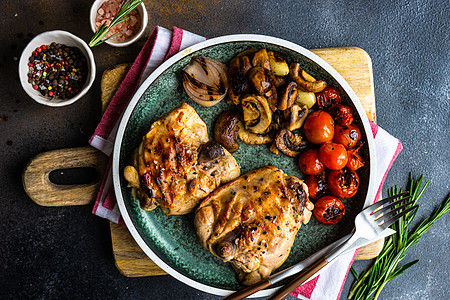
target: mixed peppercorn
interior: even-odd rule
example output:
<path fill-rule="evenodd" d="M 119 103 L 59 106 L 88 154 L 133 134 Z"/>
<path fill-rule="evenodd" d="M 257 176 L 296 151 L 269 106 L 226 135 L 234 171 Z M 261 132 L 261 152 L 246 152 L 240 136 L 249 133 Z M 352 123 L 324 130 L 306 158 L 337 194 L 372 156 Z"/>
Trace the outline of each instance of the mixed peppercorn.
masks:
<path fill-rule="evenodd" d="M 42 96 L 53 98 L 66 99 L 72 98 L 81 91 L 86 81 L 88 69 L 87 65 L 87 61 L 85 57 L 77 47 L 69 47 L 63 44 L 53 42 L 49 45 L 42 45 L 33 51 L 28 63 L 29 68 L 28 75 L 28 81 L 34 89 L 40 92 Z"/>

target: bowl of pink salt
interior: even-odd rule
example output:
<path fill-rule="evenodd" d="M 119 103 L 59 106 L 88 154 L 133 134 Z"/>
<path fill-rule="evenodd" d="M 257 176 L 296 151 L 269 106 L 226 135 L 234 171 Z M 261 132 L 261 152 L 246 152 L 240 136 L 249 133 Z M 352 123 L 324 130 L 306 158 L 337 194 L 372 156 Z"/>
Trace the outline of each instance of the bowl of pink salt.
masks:
<path fill-rule="evenodd" d="M 105 37 L 106 38 L 116 34 L 115 36 L 104 42 L 108 44 L 117 47 L 124 47 L 133 43 L 139 39 L 144 32 L 148 22 L 148 15 L 144 3 L 142 3 L 128 14 L 126 20 L 115 25 Z M 113 20 L 119 11 L 121 6 L 126 0 L 96 0 L 93 4 L 90 11 L 90 22 L 92 31 L 95 33 L 100 25 L 104 23 L 108 26 Z"/>

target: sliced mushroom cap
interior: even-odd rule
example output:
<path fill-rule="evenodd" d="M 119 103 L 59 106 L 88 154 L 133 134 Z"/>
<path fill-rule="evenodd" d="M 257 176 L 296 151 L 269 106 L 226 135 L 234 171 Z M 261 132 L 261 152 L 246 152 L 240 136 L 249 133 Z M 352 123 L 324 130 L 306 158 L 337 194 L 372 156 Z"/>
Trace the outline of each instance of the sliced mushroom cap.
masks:
<path fill-rule="evenodd" d="M 277 98 L 278 93 L 275 85 L 273 85 L 271 89 L 263 95 L 266 97 L 270 108 L 272 112 L 275 112 L 277 109 L 278 96 Z"/>
<path fill-rule="evenodd" d="M 280 88 L 286 84 L 287 82 L 287 76 L 282 77 L 280 76 L 274 76 L 274 83 L 276 87 L 276 88 Z"/>
<path fill-rule="evenodd" d="M 268 128 L 271 123 L 272 119 L 272 112 L 270 109 L 268 102 L 266 98 L 262 96 L 252 95 L 248 95 L 242 99 L 243 116 L 245 127 L 250 132 L 259 134 L 264 132 Z"/>
<path fill-rule="evenodd" d="M 302 78 L 309 82 L 315 82 L 316 80 L 315 78 L 308 73 L 303 69 L 301 69 L 301 73 L 300 74 Z"/>
<path fill-rule="evenodd" d="M 216 121 L 214 129 L 214 139 L 220 144 L 224 147 L 230 152 L 235 152 L 239 149 L 239 145 L 237 141 L 238 137 L 239 125 L 239 118 L 237 113 L 229 110 L 221 114 Z"/>
<path fill-rule="evenodd" d="M 269 150 L 273 153 L 277 155 L 279 154 L 279 151 L 277 147 L 276 148 L 276 144 L 277 143 L 273 142 Z"/>
<path fill-rule="evenodd" d="M 263 95 L 271 89 L 274 84 L 274 79 L 273 75 L 270 70 L 266 69 L 263 67 L 258 66 L 250 69 L 247 73 L 247 77 L 249 80 L 253 89 L 260 95 Z"/>
<path fill-rule="evenodd" d="M 301 105 L 295 104 L 288 109 L 290 110 L 285 110 L 285 117 L 286 121 L 285 126 L 288 130 L 293 131 L 302 127 L 305 120 L 308 114 L 309 110 L 307 106 L 305 105 L 299 106 Z"/>
<path fill-rule="evenodd" d="M 256 134 L 249 131 L 245 129 L 245 127 L 241 124 L 240 123 L 239 128 L 238 135 L 240 140 L 241 140 L 245 143 L 251 145 L 260 145 L 267 144 L 274 141 L 274 137 L 270 133 Z"/>
<path fill-rule="evenodd" d="M 292 81 L 286 85 L 281 91 L 278 101 L 278 109 L 283 111 L 289 108 L 293 105 L 296 100 L 298 95 L 297 84 L 296 82 Z"/>
<path fill-rule="evenodd" d="M 241 56 L 237 56 L 231 60 L 228 70 L 229 85 L 228 102 L 235 104 L 239 104 L 241 96 L 249 91 L 249 84 L 246 75 L 247 73 L 252 67 L 249 57 L 244 55 L 239 55 Z"/>
<path fill-rule="evenodd" d="M 254 67 L 259 66 L 264 68 L 270 70 L 271 68 L 269 60 L 269 57 L 266 49 L 261 49 L 253 54 L 252 64 Z"/>
<path fill-rule="evenodd" d="M 302 151 L 307 148 L 307 142 L 303 141 L 302 137 L 298 134 L 294 133 L 287 129 L 282 129 L 275 138 L 276 147 L 284 154 L 290 157 L 294 157 L 298 155 Z"/>
<path fill-rule="evenodd" d="M 289 74 L 292 79 L 293 80 L 297 83 L 299 88 L 304 91 L 308 92 L 312 92 L 316 93 L 322 91 L 327 85 L 325 81 L 321 80 L 317 80 L 313 82 L 308 81 L 301 77 L 301 68 L 299 63 L 295 61 L 292 61 L 289 66 L 290 71 Z"/>

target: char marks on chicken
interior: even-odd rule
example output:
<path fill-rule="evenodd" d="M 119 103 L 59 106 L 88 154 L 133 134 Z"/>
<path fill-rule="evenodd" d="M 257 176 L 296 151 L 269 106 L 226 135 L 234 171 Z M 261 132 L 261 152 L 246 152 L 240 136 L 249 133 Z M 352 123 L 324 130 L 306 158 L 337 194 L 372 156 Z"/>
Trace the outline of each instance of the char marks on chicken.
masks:
<path fill-rule="evenodd" d="M 150 129 L 132 155 L 131 165 L 125 167 L 124 176 L 132 190 L 133 197 L 139 200 L 142 209 L 151 210 L 158 206 L 168 215 L 182 215 L 193 211 L 200 201 L 222 184 L 234 179 L 240 175 L 240 169 L 236 161 L 228 151 L 218 144 L 208 139 L 207 127 L 205 123 L 190 105 L 183 103 L 181 106 L 169 112 L 152 124 Z"/>
<path fill-rule="evenodd" d="M 286 175 L 283 171 L 273 166 L 266 166 L 247 173 L 223 186 L 217 189 L 201 202 L 195 216 L 195 226 L 198 237 L 202 245 L 214 255 L 226 262 L 230 262 L 238 275 L 238 279 L 245 285 L 250 285 L 268 277 L 271 273 L 283 263 L 288 256 L 296 235 L 301 225 L 309 222 L 314 205 L 309 200 L 307 186 L 298 178 Z"/>

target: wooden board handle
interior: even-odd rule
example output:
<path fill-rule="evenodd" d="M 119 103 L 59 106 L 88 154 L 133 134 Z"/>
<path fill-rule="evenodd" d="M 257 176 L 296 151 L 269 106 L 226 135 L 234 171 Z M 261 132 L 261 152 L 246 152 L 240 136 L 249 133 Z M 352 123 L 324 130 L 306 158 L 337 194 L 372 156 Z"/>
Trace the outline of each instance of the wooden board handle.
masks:
<path fill-rule="evenodd" d="M 44 206 L 56 206 L 85 205 L 93 202 L 96 198 L 101 181 L 109 159 L 106 155 L 91 146 L 77 148 L 61 149 L 42 153 L 33 158 L 26 167 L 23 174 L 23 185 L 26 192 L 33 201 L 38 204 Z M 96 169 L 99 175 L 95 181 L 89 184 L 69 185 L 58 185 L 51 182 L 49 178 L 50 172 L 60 169 L 76 168 L 77 167 L 92 167 Z"/>

